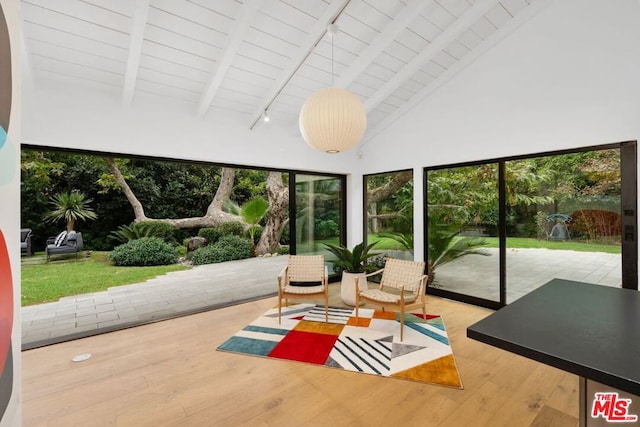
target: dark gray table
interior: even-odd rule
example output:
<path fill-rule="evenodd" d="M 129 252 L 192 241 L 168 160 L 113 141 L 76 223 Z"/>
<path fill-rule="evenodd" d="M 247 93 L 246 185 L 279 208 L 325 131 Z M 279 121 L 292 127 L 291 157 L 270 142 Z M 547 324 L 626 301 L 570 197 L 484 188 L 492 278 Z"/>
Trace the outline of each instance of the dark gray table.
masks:
<path fill-rule="evenodd" d="M 555 279 L 467 328 L 468 337 L 575 374 L 587 380 L 591 380 L 640 397 L 640 292 L 632 290 L 595 285 L 559 279 Z M 640 398 L 637 398 L 634 409 L 640 412 Z M 585 383 L 581 379 L 581 393 Z M 581 407 L 588 403 L 581 401 Z"/>

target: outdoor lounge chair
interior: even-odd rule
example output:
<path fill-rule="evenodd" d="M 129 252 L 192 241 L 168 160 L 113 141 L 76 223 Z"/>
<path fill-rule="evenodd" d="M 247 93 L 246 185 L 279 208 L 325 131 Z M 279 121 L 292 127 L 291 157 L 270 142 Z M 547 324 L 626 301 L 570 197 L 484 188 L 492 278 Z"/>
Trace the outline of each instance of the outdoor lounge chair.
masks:
<path fill-rule="evenodd" d="M 288 266 L 287 264 L 278 276 L 278 322 L 281 323 L 282 302 L 288 303 L 288 299 L 323 299 L 325 310 L 325 322 L 328 322 L 328 270 L 325 264 L 323 255 L 289 255 Z"/>
<path fill-rule="evenodd" d="M 362 291 L 356 282 L 355 291 L 356 295 L 355 314 L 356 319 L 355 323 L 358 327 L 359 306 L 362 302 L 377 306 L 381 306 L 383 311 L 388 308 L 400 312 L 400 341 L 403 341 L 403 334 L 405 315 L 406 311 L 416 308 L 422 308 L 422 314 L 426 317 L 426 287 L 428 276 L 424 274 L 425 262 L 417 262 L 388 258 L 383 269 L 366 275 L 367 277 L 382 273 L 382 277 L 379 286 L 369 289 L 364 286 Z"/>
<path fill-rule="evenodd" d="M 71 231 L 63 235 L 61 232 L 58 236 L 50 237 L 47 241 L 47 245 L 45 250 L 47 261 L 49 260 L 52 255 L 72 254 L 75 253 L 77 258 L 79 252 L 83 247 L 83 240 L 81 232 Z"/>
<path fill-rule="evenodd" d="M 33 234 L 31 229 L 27 228 L 23 228 L 21 231 L 21 239 L 20 243 L 21 253 L 26 253 L 28 257 L 33 255 L 32 242 L 32 236 Z"/>

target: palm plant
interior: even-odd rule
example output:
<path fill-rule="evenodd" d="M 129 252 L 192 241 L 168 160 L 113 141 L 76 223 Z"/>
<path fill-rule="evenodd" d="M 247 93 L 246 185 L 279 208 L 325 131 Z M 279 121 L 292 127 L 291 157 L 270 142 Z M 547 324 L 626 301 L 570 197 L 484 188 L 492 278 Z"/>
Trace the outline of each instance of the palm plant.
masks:
<path fill-rule="evenodd" d="M 432 284 L 435 278 L 437 267 L 441 266 L 447 263 L 464 256 L 474 254 L 488 256 L 490 254 L 477 248 L 485 244 L 485 240 L 481 238 L 471 237 L 459 237 L 460 230 L 452 230 L 450 226 L 439 224 L 437 215 L 429 215 L 428 243 L 428 285 Z"/>
<path fill-rule="evenodd" d="M 241 217 L 245 223 L 249 225 L 248 232 L 251 244 L 252 255 L 253 253 L 255 256 L 255 236 L 260 227 L 259 224 L 269 210 L 269 205 L 268 201 L 261 197 L 255 197 L 244 203 L 241 207 L 230 201 L 227 202 L 226 207 L 229 212 Z"/>
<path fill-rule="evenodd" d="M 134 222 L 129 225 L 120 225 L 116 231 L 112 231 L 108 237 L 121 243 L 125 243 L 129 241 L 139 239 L 145 237 L 158 237 L 165 240 L 166 234 L 166 226 L 162 223 L 158 221 L 145 221 L 141 222 Z"/>
<path fill-rule="evenodd" d="M 378 237 L 389 238 L 397 242 L 406 250 L 413 254 L 414 250 L 414 235 L 412 231 L 410 232 L 382 232 L 378 233 Z"/>
<path fill-rule="evenodd" d="M 365 247 L 363 243 L 358 244 L 351 250 L 344 246 L 325 243 L 324 246 L 337 258 L 334 260 L 328 260 L 341 270 L 350 273 L 363 273 L 370 272 L 376 269 L 376 265 L 368 264 L 366 260 L 377 255 L 369 252 L 377 242 L 373 242 Z"/>
<path fill-rule="evenodd" d="M 75 222 L 79 220 L 92 220 L 97 218 L 97 215 L 89 205 L 92 199 L 87 199 L 85 194 L 76 190 L 69 192 L 63 192 L 55 194 L 50 201 L 54 208 L 52 211 L 47 212 L 44 216 L 45 221 L 52 222 L 56 222 L 60 220 L 66 221 L 66 228 L 68 232 L 74 230 Z"/>

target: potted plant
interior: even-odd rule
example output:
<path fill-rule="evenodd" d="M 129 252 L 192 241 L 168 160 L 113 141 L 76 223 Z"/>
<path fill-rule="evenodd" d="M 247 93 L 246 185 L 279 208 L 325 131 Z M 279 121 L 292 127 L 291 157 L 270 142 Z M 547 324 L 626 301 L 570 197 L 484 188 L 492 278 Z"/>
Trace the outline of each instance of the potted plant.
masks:
<path fill-rule="evenodd" d="M 347 246 L 328 244 L 324 245 L 336 258 L 328 261 L 334 264 L 336 271 L 342 270 L 341 298 L 344 303 L 351 306 L 355 306 L 355 289 L 356 277 L 358 277 L 359 289 L 362 289 L 367 286 L 366 274 L 377 269 L 375 265 L 366 263 L 368 259 L 376 255 L 369 252 L 377 242 L 373 242 L 365 247 L 363 243 L 357 244 L 351 251 Z"/>

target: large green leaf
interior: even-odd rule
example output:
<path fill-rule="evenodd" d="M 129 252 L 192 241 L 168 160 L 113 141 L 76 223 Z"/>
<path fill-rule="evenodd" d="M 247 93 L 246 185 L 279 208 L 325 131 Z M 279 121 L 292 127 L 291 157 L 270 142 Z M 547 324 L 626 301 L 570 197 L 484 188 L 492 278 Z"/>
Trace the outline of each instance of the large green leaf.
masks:
<path fill-rule="evenodd" d="M 357 273 L 368 272 L 373 270 L 377 267 L 366 263 L 368 259 L 376 255 L 376 254 L 369 252 L 377 242 L 373 242 L 365 247 L 363 243 L 358 244 L 351 250 L 344 246 L 326 243 L 325 246 L 337 259 L 328 261 L 346 272 Z"/>

